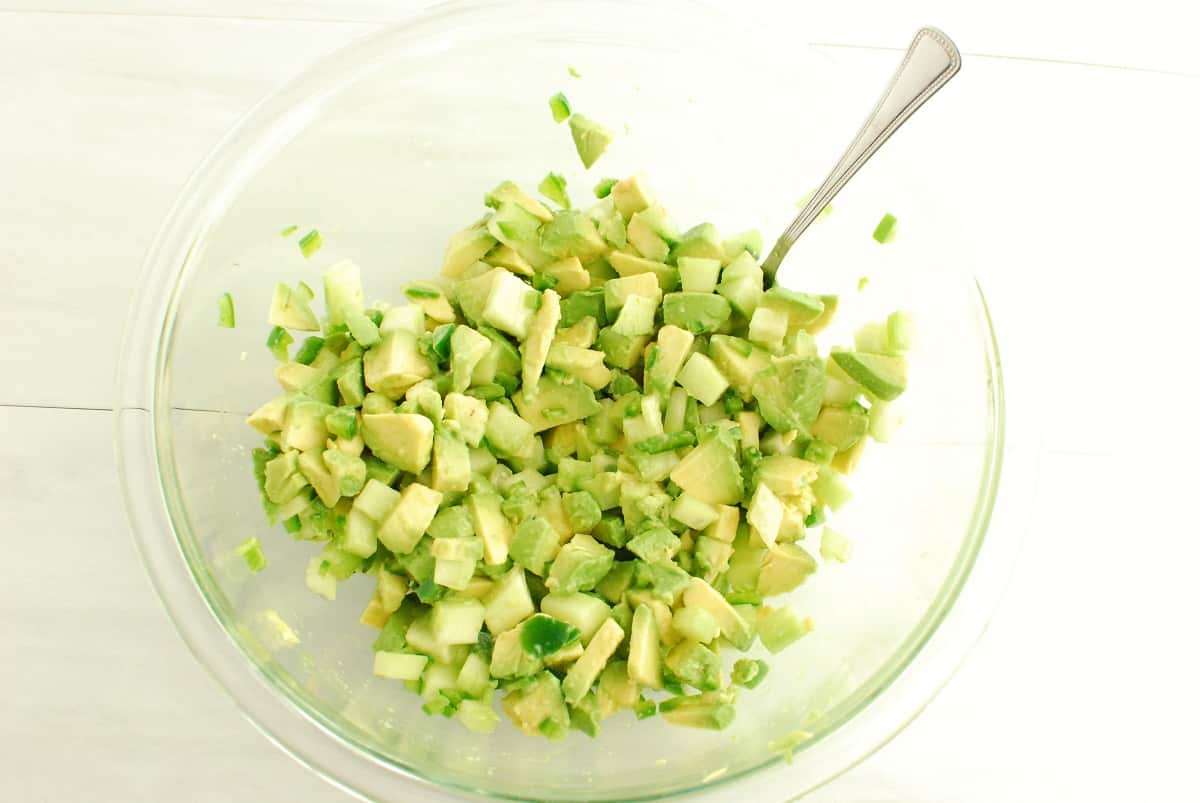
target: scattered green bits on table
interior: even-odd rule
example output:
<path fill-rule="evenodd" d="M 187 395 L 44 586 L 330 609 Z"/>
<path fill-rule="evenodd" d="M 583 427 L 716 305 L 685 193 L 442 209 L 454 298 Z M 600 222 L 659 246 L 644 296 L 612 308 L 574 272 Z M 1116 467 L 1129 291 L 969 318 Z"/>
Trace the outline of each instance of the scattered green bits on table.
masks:
<path fill-rule="evenodd" d="M 293 224 L 281 229 L 280 234 L 283 237 L 288 237 L 295 233 L 299 229 L 298 225 Z"/>
<path fill-rule="evenodd" d="M 738 693 L 751 693 L 768 674 L 763 654 L 787 650 L 814 627 L 791 606 L 767 603 L 851 555 L 848 540 L 822 522 L 851 498 L 845 479 L 860 459 L 868 439 L 890 437 L 897 421 L 891 402 L 905 390 L 912 323 L 902 312 L 858 330 L 853 347 L 821 352 L 813 336 L 830 322 L 839 300 L 777 286 L 758 264 L 762 236 L 752 231 L 723 238 L 711 222 L 677 229 L 642 177 L 601 181 L 591 208 L 571 209 L 554 173 L 538 189 L 562 208 L 551 209 L 509 181 L 484 196 L 488 214 L 450 239 L 439 279 L 406 284 L 399 304 L 366 305 L 359 267 L 344 259 L 326 269 L 322 311 L 311 287 L 278 283 L 272 299 L 267 346 L 276 357 L 281 395 L 263 404 L 246 422 L 268 439 L 252 456 L 264 512 L 294 539 L 319 545 L 304 574 L 307 588 L 329 600 L 352 574 L 370 574 L 377 589 L 359 621 L 380 630 L 374 649 L 375 676 L 404 682 L 421 694 L 426 713 L 455 718 L 472 733 L 491 733 L 500 721 L 493 703 L 524 733 L 558 740 L 574 729 L 593 737 L 605 719 L 623 711 L 685 727 L 720 730 L 731 725 Z M 253 572 L 266 565 L 256 538 L 237 548 Z M 296 346 L 292 331 L 311 332 Z"/>
<path fill-rule="evenodd" d="M 897 219 L 890 213 L 885 213 L 875 228 L 872 234 L 873 239 L 882 244 L 889 242 L 894 238 Z"/>
<path fill-rule="evenodd" d="M 224 292 L 218 298 L 218 326 L 225 328 L 235 328 L 236 324 L 236 319 L 233 299 L 230 293 Z"/>
<path fill-rule="evenodd" d="M 323 245 L 323 240 L 322 236 L 318 230 L 313 229 L 299 239 L 298 245 L 303 256 L 306 258 L 313 256 Z"/>

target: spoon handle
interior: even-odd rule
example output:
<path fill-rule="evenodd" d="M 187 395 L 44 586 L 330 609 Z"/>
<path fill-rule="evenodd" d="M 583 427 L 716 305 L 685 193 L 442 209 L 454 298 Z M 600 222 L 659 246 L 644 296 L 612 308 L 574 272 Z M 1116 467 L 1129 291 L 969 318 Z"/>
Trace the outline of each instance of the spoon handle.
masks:
<path fill-rule="evenodd" d="M 904 122 L 959 71 L 962 59 L 956 46 L 945 34 L 935 28 L 925 27 L 917 32 L 907 52 L 873 111 L 829 175 L 777 241 L 762 267 L 767 276 L 774 276 L 789 249 L 832 199 Z"/>

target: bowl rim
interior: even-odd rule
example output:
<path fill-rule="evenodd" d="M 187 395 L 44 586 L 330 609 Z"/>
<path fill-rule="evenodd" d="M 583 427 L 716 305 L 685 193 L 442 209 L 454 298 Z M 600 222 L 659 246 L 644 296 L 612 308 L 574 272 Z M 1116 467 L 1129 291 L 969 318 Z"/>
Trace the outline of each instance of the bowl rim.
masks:
<path fill-rule="evenodd" d="M 429 28 L 461 16 L 504 8 L 509 2 L 459 3 L 437 5 L 354 41 L 311 65 L 251 108 L 199 165 L 179 195 L 146 256 L 130 308 L 121 355 L 115 413 L 117 461 L 125 509 L 143 562 L 163 605 L 189 649 L 257 729 L 294 758 L 346 792 L 371 800 L 380 789 L 396 790 L 401 780 L 412 783 L 410 791 L 514 799 L 428 775 L 387 757 L 340 728 L 332 717 L 303 701 L 293 683 L 252 658 L 238 640 L 240 627 L 228 617 L 218 588 L 177 523 L 185 522 L 171 459 L 166 362 L 181 286 L 198 244 L 267 154 L 302 130 L 322 103 L 403 39 L 410 46 Z M 974 513 L 953 566 L 920 622 L 881 667 L 840 705 L 829 729 L 802 745 L 805 752 L 833 742 L 828 768 L 798 791 L 781 755 L 772 755 L 756 766 L 667 794 L 624 799 L 707 798 L 749 778 L 763 778 L 774 799 L 792 799 L 821 786 L 867 758 L 904 728 L 946 683 L 983 630 L 1000 596 L 1019 547 L 1019 539 L 988 534 L 999 492 L 1006 447 L 1005 390 L 994 327 L 981 288 L 972 281 L 988 372 L 991 437 L 987 440 Z M 846 745 L 846 725 L 870 715 L 871 734 Z M 986 553 L 989 570 L 983 582 L 973 581 Z M 569 0 L 562 5 L 583 5 L 586 0 Z"/>

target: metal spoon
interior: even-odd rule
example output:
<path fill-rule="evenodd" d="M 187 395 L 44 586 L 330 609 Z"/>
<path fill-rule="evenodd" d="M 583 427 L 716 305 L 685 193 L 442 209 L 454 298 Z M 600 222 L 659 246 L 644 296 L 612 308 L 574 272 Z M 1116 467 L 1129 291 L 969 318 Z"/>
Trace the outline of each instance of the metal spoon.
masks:
<path fill-rule="evenodd" d="M 961 66 L 961 57 L 955 44 L 943 32 L 926 26 L 917 32 L 908 50 L 873 111 L 830 174 L 779 238 L 762 266 L 767 276 L 774 276 L 789 249 L 833 198 L 905 121 L 958 72 Z"/>

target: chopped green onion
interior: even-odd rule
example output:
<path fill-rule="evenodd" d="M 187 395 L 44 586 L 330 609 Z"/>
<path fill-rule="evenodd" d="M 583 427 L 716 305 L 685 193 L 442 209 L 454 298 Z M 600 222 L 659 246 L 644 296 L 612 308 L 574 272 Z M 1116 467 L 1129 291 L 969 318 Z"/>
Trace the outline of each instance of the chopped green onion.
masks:
<path fill-rule="evenodd" d="M 311 364 L 324 345 L 324 339 L 316 336 L 312 336 L 305 339 L 296 353 L 294 357 L 294 361 L 305 365 Z"/>
<path fill-rule="evenodd" d="M 431 346 L 434 353 L 438 356 L 440 361 L 444 361 L 450 357 L 451 345 L 451 339 L 455 328 L 455 324 L 442 324 L 436 328 L 432 334 Z"/>
<path fill-rule="evenodd" d="M 298 229 L 298 225 L 293 224 L 284 228 L 280 231 L 280 236 L 287 237 L 295 233 Z"/>
<path fill-rule="evenodd" d="M 644 697 L 640 697 L 633 707 L 634 714 L 639 721 L 656 715 L 657 711 L 657 705 L 655 701 Z"/>
<path fill-rule="evenodd" d="M 610 196 L 613 186 L 619 182 L 614 178 L 602 178 L 596 185 L 594 189 L 595 198 L 601 199 Z"/>
<path fill-rule="evenodd" d="M 226 292 L 221 294 L 218 300 L 219 313 L 218 326 L 225 328 L 234 328 L 236 324 L 234 306 L 232 297 L 230 293 Z"/>
<path fill-rule="evenodd" d="M 236 552 L 245 562 L 251 572 L 256 574 L 263 570 L 267 564 L 266 558 L 256 537 L 251 537 L 242 543 L 236 548 Z"/>
<path fill-rule="evenodd" d="M 548 289 L 554 289 L 558 284 L 558 278 L 550 274 L 537 272 L 532 279 L 532 284 L 535 289 L 541 291 Z"/>
<path fill-rule="evenodd" d="M 505 388 L 498 384 L 492 383 L 469 388 L 464 394 L 486 401 L 491 401 L 503 398 L 508 394 Z"/>
<path fill-rule="evenodd" d="M 579 71 L 573 66 L 568 66 L 568 71 L 569 75 L 576 78 L 580 78 L 582 77 Z"/>
<path fill-rule="evenodd" d="M 279 361 L 287 361 L 288 357 L 288 347 L 294 342 L 294 338 L 283 327 L 275 326 L 271 330 L 266 341 L 266 346 Z"/>
<path fill-rule="evenodd" d="M 890 213 L 885 214 L 877 225 L 872 235 L 875 240 L 881 244 L 889 242 L 894 238 L 896 221 L 896 218 Z"/>
<path fill-rule="evenodd" d="M 560 123 L 571 115 L 571 109 L 569 101 L 563 93 L 559 92 L 549 98 L 549 106 L 551 110 L 553 118 L 556 123 Z"/>
<path fill-rule="evenodd" d="M 641 452 L 648 454 L 656 454 L 673 450 L 687 446 L 695 445 L 696 439 L 692 432 L 684 430 L 677 432 L 653 436 L 637 442 L 634 448 Z"/>
<path fill-rule="evenodd" d="M 290 533 L 295 533 L 300 531 L 303 525 L 298 515 L 285 519 L 282 523 L 286 531 Z"/>
<path fill-rule="evenodd" d="M 412 286 L 405 288 L 404 292 L 406 296 L 412 299 L 436 299 L 441 297 L 441 293 L 434 289 L 418 286 Z"/>
<path fill-rule="evenodd" d="M 864 276 L 858 279 L 857 284 L 857 290 L 860 292 L 864 290 L 868 285 L 870 281 L 868 277 Z"/>
<path fill-rule="evenodd" d="M 566 210 L 572 207 L 566 189 L 566 178 L 560 174 L 549 172 L 538 186 L 538 190 L 547 198 Z"/>
<path fill-rule="evenodd" d="M 323 239 L 319 232 L 315 229 L 310 231 L 299 240 L 298 244 L 302 254 L 305 258 L 309 258 L 319 250 L 323 243 Z"/>

